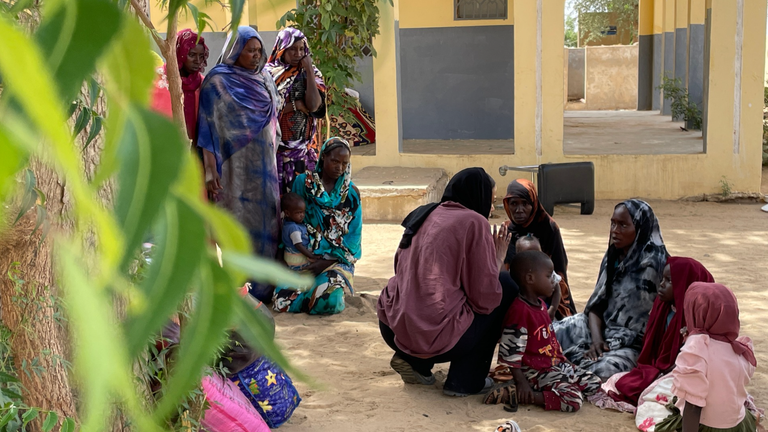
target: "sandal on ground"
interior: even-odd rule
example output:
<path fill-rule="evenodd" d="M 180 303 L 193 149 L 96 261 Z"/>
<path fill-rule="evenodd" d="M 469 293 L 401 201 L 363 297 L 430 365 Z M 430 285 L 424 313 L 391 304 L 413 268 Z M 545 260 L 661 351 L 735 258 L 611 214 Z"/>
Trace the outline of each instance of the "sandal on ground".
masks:
<path fill-rule="evenodd" d="M 434 385 L 436 381 L 434 374 L 427 376 L 422 375 L 415 371 L 411 365 L 395 353 L 390 362 L 390 367 L 399 374 L 404 383 L 409 384 L 430 385 Z"/>
<path fill-rule="evenodd" d="M 446 395 L 456 397 L 467 397 L 473 395 L 484 395 L 490 391 L 494 387 L 494 382 L 492 378 L 486 376 L 485 383 L 483 389 L 476 393 L 467 393 L 459 392 L 451 390 L 444 388 L 443 393 Z"/>
<path fill-rule="evenodd" d="M 516 405 L 516 387 L 514 381 L 504 382 L 494 385 L 486 396 L 483 402 L 485 404 L 489 404 L 493 405 L 500 404 L 511 404 L 513 400 Z"/>

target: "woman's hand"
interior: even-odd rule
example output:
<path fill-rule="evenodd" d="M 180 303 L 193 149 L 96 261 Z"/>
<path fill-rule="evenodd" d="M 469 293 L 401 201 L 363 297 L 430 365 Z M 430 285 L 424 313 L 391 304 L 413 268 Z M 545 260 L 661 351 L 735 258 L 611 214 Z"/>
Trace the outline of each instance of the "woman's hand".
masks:
<path fill-rule="evenodd" d="M 219 191 L 223 190 L 220 181 L 220 177 L 217 170 L 215 156 L 207 150 L 203 149 L 203 153 L 205 177 L 205 185 L 210 197 L 215 200 L 218 196 Z"/>
<path fill-rule="evenodd" d="M 303 100 L 297 100 L 293 102 L 293 106 L 295 106 L 295 111 L 298 111 L 308 115 L 310 113 L 305 104 Z"/>
<path fill-rule="evenodd" d="M 602 340 L 597 341 L 593 339 L 593 341 L 590 347 L 586 352 L 585 356 L 590 360 L 597 360 L 602 357 L 604 352 L 610 351 L 608 344 Z"/>
<path fill-rule="evenodd" d="M 603 353 L 610 351 L 610 348 L 603 338 L 603 329 L 602 331 L 603 322 L 602 318 L 594 312 L 590 311 L 588 318 L 590 333 L 591 333 L 592 343 L 586 353 L 585 356 L 589 359 L 594 361 L 602 357 Z"/>
<path fill-rule="evenodd" d="M 494 224 L 493 231 L 494 246 L 495 248 L 497 265 L 500 272 L 503 268 L 505 259 L 510 242 L 511 237 L 505 225 L 499 226 Z"/>
<path fill-rule="evenodd" d="M 317 276 L 324 272 L 327 268 L 334 264 L 336 261 L 332 260 L 322 259 L 318 259 L 307 266 L 305 270 L 311 273 L 312 275 Z"/>
<path fill-rule="evenodd" d="M 302 69 L 308 73 L 312 72 L 313 70 L 313 63 L 312 59 L 310 55 L 306 55 L 301 59 L 299 64 Z"/>

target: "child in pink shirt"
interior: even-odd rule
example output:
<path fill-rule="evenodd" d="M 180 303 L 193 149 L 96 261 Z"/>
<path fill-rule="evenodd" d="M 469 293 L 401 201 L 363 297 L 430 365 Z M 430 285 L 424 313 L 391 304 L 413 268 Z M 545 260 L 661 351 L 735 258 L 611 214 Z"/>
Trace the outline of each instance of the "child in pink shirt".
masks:
<path fill-rule="evenodd" d="M 676 406 L 679 410 L 656 426 L 656 432 L 668 432 L 675 431 L 690 432 L 720 430 L 752 432 L 756 430 L 756 418 L 744 408 L 747 397 L 746 387 L 755 371 L 756 361 L 750 338 L 738 337 L 740 328 L 738 304 L 735 295 L 725 286 L 714 283 L 695 282 L 691 285 L 686 294 L 684 305 L 684 310 L 687 327 L 687 338 L 677 358 L 673 376 L 672 391 L 677 400 Z"/>

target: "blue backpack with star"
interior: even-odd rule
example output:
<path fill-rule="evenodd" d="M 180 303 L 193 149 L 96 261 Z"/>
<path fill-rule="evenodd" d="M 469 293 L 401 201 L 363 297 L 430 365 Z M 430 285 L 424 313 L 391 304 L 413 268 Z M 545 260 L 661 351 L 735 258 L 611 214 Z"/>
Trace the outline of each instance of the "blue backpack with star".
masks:
<path fill-rule="evenodd" d="M 268 359 L 263 356 L 235 375 L 231 379 L 248 398 L 250 402 L 259 413 L 270 428 L 276 428 L 287 422 L 301 401 L 300 397 L 289 376 L 279 367 Z"/>

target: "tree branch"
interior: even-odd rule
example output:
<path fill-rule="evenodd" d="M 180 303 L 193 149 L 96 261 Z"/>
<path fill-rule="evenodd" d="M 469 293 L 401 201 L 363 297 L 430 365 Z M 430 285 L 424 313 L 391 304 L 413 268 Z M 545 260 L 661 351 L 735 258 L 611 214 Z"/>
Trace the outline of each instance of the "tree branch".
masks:
<path fill-rule="evenodd" d="M 137 0 L 130 0 L 130 3 L 136 15 L 149 30 L 153 38 L 157 44 L 161 51 L 167 50 L 167 45 L 166 41 L 159 37 L 154 26 L 142 7 Z"/>

